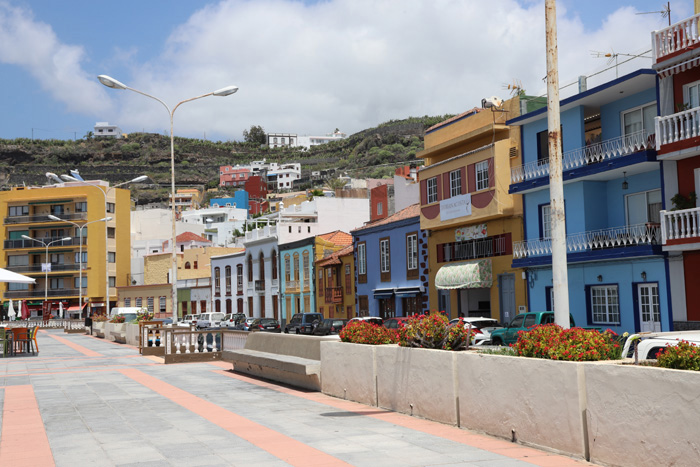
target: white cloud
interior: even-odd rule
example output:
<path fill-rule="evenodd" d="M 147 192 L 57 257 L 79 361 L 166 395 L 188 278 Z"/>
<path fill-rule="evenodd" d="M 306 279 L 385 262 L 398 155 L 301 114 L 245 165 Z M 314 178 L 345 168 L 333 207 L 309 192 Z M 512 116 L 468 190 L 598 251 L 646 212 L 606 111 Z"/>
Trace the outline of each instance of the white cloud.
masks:
<path fill-rule="evenodd" d="M 226 99 L 211 97 L 184 105 L 175 115 L 175 134 L 223 139 L 240 139 L 242 130 L 258 123 L 268 131 L 322 134 L 337 128 L 350 133 L 390 120 L 410 116 L 458 113 L 478 105 L 484 96 L 509 96 L 503 85 L 517 79 L 531 95 L 545 92 L 544 2 L 460 0 L 332 0 L 309 4 L 279 0 L 225 0 L 198 10 L 164 42 L 160 56 L 145 63 L 130 63 L 131 76 L 114 76 L 132 87 L 156 95 L 169 104 L 235 83 L 241 90 Z M 161 132 L 169 128 L 168 118 L 158 104 L 134 93 L 103 90 L 80 67 L 85 58 L 82 47 L 63 45 L 47 25 L 34 21 L 28 12 L 0 5 L 0 60 L 26 67 L 58 101 L 119 124 L 126 131 L 142 130 Z M 650 31 L 658 25 L 657 17 L 635 15 L 633 8 L 622 8 L 602 20 L 599 29 L 586 31 L 581 20 L 560 6 L 558 28 L 561 85 L 605 66 L 605 60 L 592 58 L 591 50 L 637 53 L 650 48 Z M 651 63 L 638 60 L 620 67 L 621 74 Z M 614 78 L 614 70 L 590 79 L 589 86 Z M 111 114 L 105 102 L 119 105 Z"/>
<path fill-rule="evenodd" d="M 45 91 L 55 100 L 63 103 L 69 111 L 92 113 L 104 107 L 105 94 L 95 80 L 82 69 L 81 62 L 85 59 L 83 47 L 62 44 L 49 25 L 34 20 L 32 13 L 24 8 L 12 6 L 4 2 L 0 2 L 0 62 L 21 67 L 31 74 Z"/>

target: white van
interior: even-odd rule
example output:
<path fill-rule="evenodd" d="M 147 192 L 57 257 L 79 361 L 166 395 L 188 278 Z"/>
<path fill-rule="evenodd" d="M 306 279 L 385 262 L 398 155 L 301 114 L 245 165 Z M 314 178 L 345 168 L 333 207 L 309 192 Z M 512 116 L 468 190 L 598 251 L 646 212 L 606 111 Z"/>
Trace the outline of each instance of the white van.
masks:
<path fill-rule="evenodd" d="M 138 313 L 142 313 L 148 310 L 142 307 L 114 307 L 110 313 L 110 317 L 113 317 L 117 315 L 121 315 L 125 317 L 125 322 L 130 322 L 136 319 Z"/>

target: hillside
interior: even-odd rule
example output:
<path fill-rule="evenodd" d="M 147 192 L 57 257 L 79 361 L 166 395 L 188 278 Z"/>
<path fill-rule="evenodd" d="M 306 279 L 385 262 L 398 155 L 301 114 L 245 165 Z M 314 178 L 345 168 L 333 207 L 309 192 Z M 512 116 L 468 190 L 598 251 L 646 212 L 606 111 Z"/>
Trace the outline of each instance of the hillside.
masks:
<path fill-rule="evenodd" d="M 394 166 L 414 161 L 416 152 L 422 149 L 425 129 L 451 116 L 443 116 L 410 118 L 390 121 L 354 134 L 344 140 L 310 148 L 269 148 L 242 142 L 213 142 L 199 139 L 175 138 L 176 185 L 217 185 L 220 165 L 246 164 L 251 161 L 265 159 L 269 162 L 301 162 L 303 171 L 337 168 L 355 177 L 377 178 L 392 174 Z M 150 176 L 160 187 L 139 190 L 138 202 L 143 203 L 166 199 L 170 182 L 170 137 L 158 134 L 132 133 L 125 139 L 94 138 L 79 140 L 0 140 L 0 190 L 15 185 L 46 184 L 45 172 L 61 174 L 77 168 L 85 179 L 104 179 L 116 184 L 143 174 Z"/>

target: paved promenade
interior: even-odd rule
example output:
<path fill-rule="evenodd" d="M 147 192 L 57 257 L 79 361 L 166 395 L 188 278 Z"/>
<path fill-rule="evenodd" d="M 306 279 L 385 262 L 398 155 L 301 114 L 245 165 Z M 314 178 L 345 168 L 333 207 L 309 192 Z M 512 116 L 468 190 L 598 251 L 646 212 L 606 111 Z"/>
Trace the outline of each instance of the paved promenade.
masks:
<path fill-rule="evenodd" d="M 163 365 L 158 358 L 140 356 L 137 349 L 87 336 L 48 330 L 39 332 L 40 355 L 14 357 L 0 360 L 0 398 L 1 410 L 0 466 L 168 466 L 328 466 L 345 465 L 368 466 L 479 466 L 483 467 L 568 466 L 587 466 L 591 464 L 452 427 L 329 397 L 322 394 L 287 388 L 232 373 L 229 365 L 220 362 L 173 365 Z"/>

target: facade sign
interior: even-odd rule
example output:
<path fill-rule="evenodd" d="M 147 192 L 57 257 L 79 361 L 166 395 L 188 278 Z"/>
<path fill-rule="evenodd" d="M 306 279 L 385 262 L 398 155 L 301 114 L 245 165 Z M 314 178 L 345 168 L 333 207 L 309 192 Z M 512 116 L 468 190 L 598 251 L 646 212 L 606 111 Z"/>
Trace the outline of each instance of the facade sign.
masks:
<path fill-rule="evenodd" d="M 44 272 L 51 272 L 51 264 L 50 262 L 48 263 L 41 263 L 41 271 Z"/>
<path fill-rule="evenodd" d="M 471 194 L 465 194 L 456 196 L 440 201 L 440 220 L 443 221 L 471 215 Z"/>
<path fill-rule="evenodd" d="M 477 239 L 484 238 L 488 236 L 487 231 L 487 227 L 486 223 L 481 223 L 483 224 L 478 224 L 459 228 L 455 229 L 455 241 L 459 242 Z"/>

